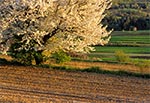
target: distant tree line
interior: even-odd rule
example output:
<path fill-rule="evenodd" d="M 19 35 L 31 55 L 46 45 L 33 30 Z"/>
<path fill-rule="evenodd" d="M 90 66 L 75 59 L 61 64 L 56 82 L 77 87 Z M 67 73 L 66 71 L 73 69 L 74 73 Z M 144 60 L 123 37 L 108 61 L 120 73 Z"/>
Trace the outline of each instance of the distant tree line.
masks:
<path fill-rule="evenodd" d="M 120 30 L 118 31 L 123 30 L 136 30 L 134 29 L 139 30 L 150 30 L 150 19 L 149 15 L 148 17 L 122 17 L 124 16 L 120 17 L 116 18 L 118 17 L 106 17 L 104 21 L 103 20 L 104 24 L 109 24 L 108 27 L 108 29 Z"/>
<path fill-rule="evenodd" d="M 115 30 L 120 30 L 118 31 L 123 30 L 150 30 L 150 2 L 140 2 L 132 3 L 134 2 L 122 3 L 118 2 L 118 3 L 115 2 L 111 8 L 112 9 L 108 10 L 107 15 L 103 21 L 103 24 L 108 25 L 108 29 L 112 29 L 113 28 Z"/>
<path fill-rule="evenodd" d="M 114 4 L 112 7 L 112 9 L 122 9 L 126 8 L 135 9 L 146 9 L 150 8 L 150 3 L 148 2 L 141 2 L 143 3 L 139 2 L 140 3 L 136 2 L 138 3 L 122 3 Z"/>

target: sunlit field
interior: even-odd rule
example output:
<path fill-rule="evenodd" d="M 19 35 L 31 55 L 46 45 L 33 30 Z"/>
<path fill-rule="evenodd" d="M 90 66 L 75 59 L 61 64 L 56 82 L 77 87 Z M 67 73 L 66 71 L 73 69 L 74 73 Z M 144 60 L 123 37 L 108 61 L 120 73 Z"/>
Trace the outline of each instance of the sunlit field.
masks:
<path fill-rule="evenodd" d="M 0 0 L 0 103 L 150 103 L 150 0 Z"/>
<path fill-rule="evenodd" d="M 115 61 L 115 52 L 120 51 L 122 51 L 130 57 L 131 57 L 132 60 L 136 59 L 137 62 L 137 60 L 141 61 L 145 61 L 149 62 L 150 54 L 150 31 L 121 31 L 123 32 L 119 31 L 116 31 L 112 33 L 112 37 L 108 45 L 106 46 L 96 46 L 96 51 L 93 52 L 89 55 L 92 57 L 96 57 L 100 58 L 105 61 L 105 60 L 108 61 Z"/>

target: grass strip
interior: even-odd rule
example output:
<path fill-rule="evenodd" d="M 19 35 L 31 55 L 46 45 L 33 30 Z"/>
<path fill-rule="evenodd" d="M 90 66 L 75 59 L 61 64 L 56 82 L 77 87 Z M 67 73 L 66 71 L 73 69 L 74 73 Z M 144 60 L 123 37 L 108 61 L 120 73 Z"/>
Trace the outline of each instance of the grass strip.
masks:
<path fill-rule="evenodd" d="M 146 79 L 150 79 L 150 74 L 146 74 L 136 73 L 124 71 L 116 71 L 104 70 L 98 67 L 94 67 L 82 69 L 78 68 L 74 68 L 63 66 L 55 66 L 44 64 L 40 65 L 33 65 L 30 67 L 42 67 L 43 69 L 46 68 L 57 70 L 63 70 L 73 72 L 86 72 L 93 73 L 104 74 L 108 74 L 120 76 L 133 77 L 137 77 Z M 10 65 L 21 66 L 25 66 L 27 65 L 19 64 L 17 63 L 19 62 L 14 62 L 8 61 L 5 59 L 0 59 L 0 65 Z"/>
<path fill-rule="evenodd" d="M 146 74 L 136 73 L 124 71 L 116 71 L 104 70 L 98 67 L 94 67 L 82 69 L 78 68 L 74 68 L 63 66 L 56 66 L 44 65 L 40 65 L 40 67 L 45 68 L 51 68 L 55 70 L 63 70 L 71 72 L 87 72 L 91 73 L 106 74 L 120 76 L 131 77 L 135 77 L 147 79 L 150 79 L 150 74 Z"/>

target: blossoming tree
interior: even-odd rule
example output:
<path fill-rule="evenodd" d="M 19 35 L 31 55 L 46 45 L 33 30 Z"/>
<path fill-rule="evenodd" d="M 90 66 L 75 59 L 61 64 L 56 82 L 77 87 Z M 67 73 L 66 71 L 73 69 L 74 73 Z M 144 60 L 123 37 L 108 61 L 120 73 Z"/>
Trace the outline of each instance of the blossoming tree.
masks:
<path fill-rule="evenodd" d="M 42 53 L 47 56 L 50 54 L 59 50 L 62 50 L 66 52 L 89 52 L 95 49 L 91 46 L 99 44 L 102 45 L 106 44 L 109 40 L 111 31 L 108 32 L 105 27 L 101 24 L 101 22 L 105 15 L 103 12 L 111 6 L 111 0 L 0 0 L 0 51 L 3 53 L 9 53 L 11 56 L 16 57 L 20 54 L 20 59 L 24 56 L 30 57 L 30 60 L 26 60 L 31 62 L 32 58 L 36 60 L 38 65 L 39 54 L 42 58 Z"/>

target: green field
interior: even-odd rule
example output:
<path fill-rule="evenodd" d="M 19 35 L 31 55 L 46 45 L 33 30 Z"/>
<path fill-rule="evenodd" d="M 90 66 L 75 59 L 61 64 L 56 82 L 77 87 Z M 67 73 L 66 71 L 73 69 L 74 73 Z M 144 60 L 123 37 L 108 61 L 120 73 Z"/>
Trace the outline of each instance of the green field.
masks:
<path fill-rule="evenodd" d="M 150 35 L 143 35 L 139 36 L 141 35 L 133 36 L 114 36 L 116 35 L 112 36 L 112 38 L 110 42 L 113 43 L 124 43 L 129 44 L 133 43 L 134 44 L 150 44 Z"/>
<path fill-rule="evenodd" d="M 103 61 L 110 61 L 108 62 L 116 61 L 115 52 L 119 51 L 123 51 L 125 54 L 131 56 L 129 57 L 134 57 L 135 60 L 142 61 L 150 61 L 148 60 L 150 57 L 150 31 L 116 31 L 112 33 L 112 37 L 108 45 L 104 46 L 95 46 L 96 51 L 95 51 L 88 55 L 91 57 L 99 58 Z"/>
<path fill-rule="evenodd" d="M 145 46 L 145 49 L 146 50 L 147 50 L 146 48 L 149 47 L 150 47 L 150 30 L 144 30 L 142 31 L 116 31 L 112 32 L 111 36 L 112 34 L 112 36 L 110 41 L 108 45 L 115 46 L 121 46 L 136 47 L 143 47 L 143 48 L 141 48 L 142 49 L 144 49 Z M 133 48 L 134 49 L 140 49 L 140 48 Z"/>
<path fill-rule="evenodd" d="M 149 54 L 150 52 L 150 48 L 146 47 L 132 47 L 128 46 L 130 47 L 122 46 L 118 47 L 120 46 L 102 46 L 104 47 L 100 46 L 96 46 L 95 49 L 96 47 L 96 51 L 94 52 L 107 53 L 114 53 L 119 50 L 121 50 L 125 52 L 126 53 L 130 53 L 143 54 Z"/>
<path fill-rule="evenodd" d="M 96 50 L 95 52 L 106 53 L 114 53 L 116 51 L 121 50 L 125 52 L 126 53 L 132 53 L 145 54 L 149 54 L 150 52 L 150 31 L 116 31 L 112 33 L 112 37 L 108 45 L 106 46 L 95 46 Z"/>
<path fill-rule="evenodd" d="M 150 37 L 150 30 L 141 30 L 137 31 L 114 31 L 113 30 L 112 35 L 128 35 L 132 36 L 139 35 L 140 36 L 145 35 L 149 35 Z"/>

